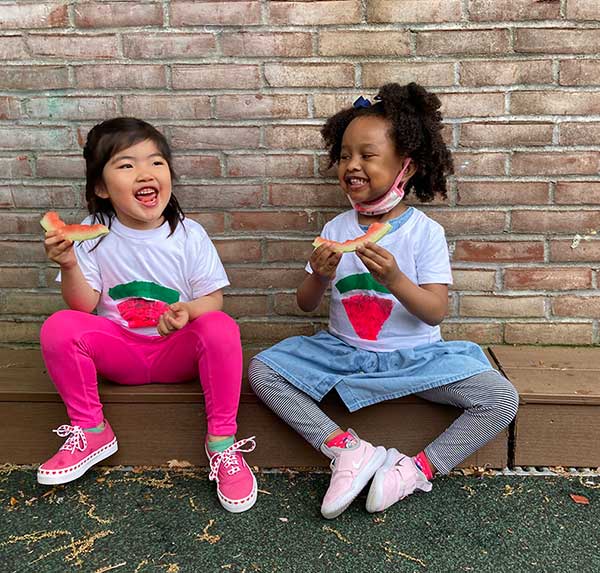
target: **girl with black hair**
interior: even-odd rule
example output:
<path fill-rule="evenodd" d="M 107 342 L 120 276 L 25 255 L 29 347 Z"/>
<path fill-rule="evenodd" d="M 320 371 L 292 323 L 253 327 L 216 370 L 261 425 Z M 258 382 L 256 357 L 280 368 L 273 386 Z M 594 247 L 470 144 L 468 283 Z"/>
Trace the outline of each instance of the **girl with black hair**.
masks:
<path fill-rule="evenodd" d="M 323 241 L 313 252 L 306 267 L 307 274 L 297 290 L 297 305 L 306 312 L 316 309 L 331 284 L 329 329 L 310 337 L 291 337 L 257 355 L 250 364 L 250 382 L 257 395 L 280 417 L 331 460 L 332 476 L 320 510 L 325 518 L 333 518 L 343 512 L 372 478 L 366 505 L 368 512 L 382 511 L 416 490 L 429 491 L 435 473 L 447 473 L 508 426 L 516 413 L 519 398 L 512 384 L 493 369 L 479 345 L 464 341 L 443 342 L 439 327 L 448 309 L 448 286 L 453 282 L 444 229 L 418 209 L 402 201 L 412 191 L 421 203 L 446 194 L 446 178 L 452 171 L 451 155 L 441 137 L 440 100 L 415 83 L 405 86 L 389 84 L 382 87 L 373 103 L 363 98 L 328 119 L 321 132 L 332 164 L 337 166 L 338 183 L 353 207 L 325 224 L 321 234 Z M 351 412 L 384 400 L 415 394 L 427 400 L 463 408 L 464 413 L 445 431 L 414 457 L 361 440 L 353 429 L 342 429 L 315 404 L 334 388 Z M 358 237 L 373 223 L 390 224 L 391 230 L 376 243 L 366 241 L 353 252 L 339 253 L 335 245 Z"/>
<path fill-rule="evenodd" d="M 109 235 L 75 247 L 60 228 L 46 233 L 45 247 L 48 258 L 60 266 L 59 282 L 68 308 L 49 317 L 41 329 L 41 350 L 49 373 L 68 410 L 70 425 L 61 425 L 55 432 L 66 440 L 57 453 L 38 468 L 38 482 L 45 484 L 61 484 L 80 478 L 89 468 L 117 451 L 117 439 L 104 415 L 97 388 L 97 373 L 120 384 L 139 385 L 153 382 L 174 383 L 199 377 L 204 392 L 208 431 L 204 447 L 211 465 L 210 479 L 217 482 L 218 499 L 226 510 L 239 513 L 252 507 L 257 497 L 256 479 L 241 454 L 255 449 L 254 438 L 235 440 L 242 373 L 242 355 L 239 328 L 233 319 L 221 311 L 223 303 L 222 288 L 230 284 L 215 248 L 202 226 L 184 215 L 171 189 L 175 177 L 169 145 L 163 135 L 147 122 L 133 118 L 114 118 L 97 125 L 89 132 L 84 150 L 86 165 L 86 199 L 90 215 L 83 223 L 102 223 L 110 227 Z"/>

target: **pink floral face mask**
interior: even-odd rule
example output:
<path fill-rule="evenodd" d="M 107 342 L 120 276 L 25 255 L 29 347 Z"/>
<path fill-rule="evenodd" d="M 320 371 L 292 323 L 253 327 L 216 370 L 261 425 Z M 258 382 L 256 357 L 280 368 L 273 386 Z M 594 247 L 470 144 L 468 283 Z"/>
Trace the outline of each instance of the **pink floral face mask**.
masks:
<path fill-rule="evenodd" d="M 349 199 L 354 209 L 362 214 L 371 216 L 380 215 L 388 212 L 396 206 L 401 201 L 404 196 L 404 191 L 407 181 L 401 181 L 411 161 L 409 157 L 405 161 L 402 169 L 387 192 L 381 197 L 374 202 L 364 203 L 354 202 L 350 197 Z"/>

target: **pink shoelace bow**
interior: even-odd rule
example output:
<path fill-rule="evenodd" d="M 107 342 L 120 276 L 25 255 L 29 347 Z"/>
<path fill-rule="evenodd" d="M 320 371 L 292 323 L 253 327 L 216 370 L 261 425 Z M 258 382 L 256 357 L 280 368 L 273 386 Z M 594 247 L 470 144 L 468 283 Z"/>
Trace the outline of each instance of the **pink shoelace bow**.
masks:
<path fill-rule="evenodd" d="M 61 446 L 60 450 L 68 450 L 72 455 L 76 449 L 83 451 L 87 448 L 87 440 L 84 432 L 82 428 L 78 426 L 63 425 L 52 431 L 62 438 L 69 436 L 65 443 Z"/>
<path fill-rule="evenodd" d="M 237 453 L 248 453 L 253 451 L 256 447 L 255 436 L 237 441 L 228 448 L 222 452 L 210 453 L 210 468 L 209 480 L 214 480 L 219 481 L 218 474 L 220 468 L 222 464 L 226 467 L 228 475 L 233 475 L 240 471 L 240 462 Z M 249 443 L 249 447 L 245 449 L 241 447 Z"/>

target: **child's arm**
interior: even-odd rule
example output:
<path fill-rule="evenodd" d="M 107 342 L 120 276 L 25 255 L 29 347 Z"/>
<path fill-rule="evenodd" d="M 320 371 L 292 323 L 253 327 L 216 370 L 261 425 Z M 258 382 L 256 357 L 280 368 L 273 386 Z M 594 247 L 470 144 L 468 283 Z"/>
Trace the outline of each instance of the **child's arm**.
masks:
<path fill-rule="evenodd" d="M 309 260 L 313 273 L 307 275 L 297 290 L 297 303 L 301 310 L 308 312 L 312 311 L 318 307 L 331 280 L 334 278 L 338 264 L 341 259 L 342 253 L 333 251 L 329 246 L 323 244 L 314 250 Z"/>
<path fill-rule="evenodd" d="M 70 309 L 90 313 L 95 309 L 99 301 L 100 294 L 91 287 L 82 272 L 74 252 L 73 242 L 64 238 L 59 230 L 47 232 L 44 245 L 48 259 L 60 265 L 61 273 L 61 290 L 63 298 Z"/>
<path fill-rule="evenodd" d="M 169 310 L 160 317 L 157 329 L 161 336 L 165 336 L 184 327 L 187 323 L 208 312 L 221 310 L 223 306 L 223 299 L 222 290 L 220 289 L 206 295 L 202 296 L 188 302 L 177 302 L 170 305 Z"/>
<path fill-rule="evenodd" d="M 410 313 L 430 325 L 434 326 L 441 323 L 446 314 L 448 306 L 448 287 L 444 284 L 430 284 L 418 285 L 412 282 L 398 267 L 394 256 L 387 250 L 373 243 L 368 242 L 356 249 L 357 254 L 376 280 L 388 288 Z"/>

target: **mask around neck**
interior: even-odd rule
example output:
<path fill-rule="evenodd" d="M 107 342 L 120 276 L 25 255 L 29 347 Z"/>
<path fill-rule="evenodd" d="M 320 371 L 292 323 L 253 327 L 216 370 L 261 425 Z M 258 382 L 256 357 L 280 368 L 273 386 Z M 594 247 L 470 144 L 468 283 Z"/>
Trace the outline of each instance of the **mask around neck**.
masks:
<path fill-rule="evenodd" d="M 384 214 L 390 211 L 399 204 L 404 196 L 404 191 L 407 181 L 401 181 L 412 160 L 409 156 L 405 161 L 402 169 L 387 192 L 374 202 L 364 203 L 354 202 L 350 197 L 349 200 L 353 208 L 359 213 L 370 216 L 374 216 Z"/>

